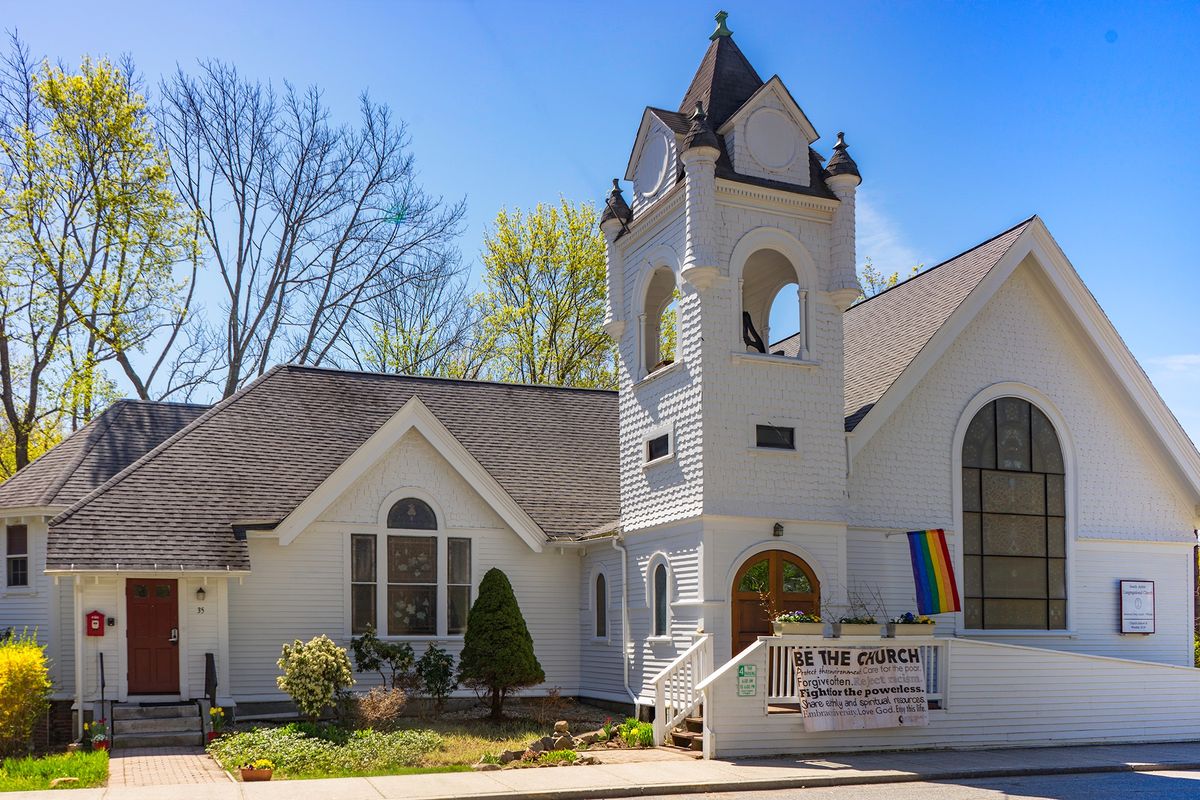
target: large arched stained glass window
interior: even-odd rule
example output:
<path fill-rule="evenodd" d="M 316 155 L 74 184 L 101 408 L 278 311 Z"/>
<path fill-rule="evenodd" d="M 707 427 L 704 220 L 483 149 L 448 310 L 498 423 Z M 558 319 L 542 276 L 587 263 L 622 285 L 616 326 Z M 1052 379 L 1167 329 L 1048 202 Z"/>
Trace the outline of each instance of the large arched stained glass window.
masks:
<path fill-rule="evenodd" d="M 964 439 L 962 453 L 964 627 L 970 629 L 1065 629 L 1067 612 L 1065 467 L 1058 436 L 1045 414 L 1025 400 L 1007 396 L 987 404 L 973 417 Z"/>
<path fill-rule="evenodd" d="M 410 497 L 401 500 L 394 504 L 389 511 L 387 521 L 387 528 L 404 529 L 437 530 L 437 519 L 435 513 L 429 504 L 419 499 Z"/>

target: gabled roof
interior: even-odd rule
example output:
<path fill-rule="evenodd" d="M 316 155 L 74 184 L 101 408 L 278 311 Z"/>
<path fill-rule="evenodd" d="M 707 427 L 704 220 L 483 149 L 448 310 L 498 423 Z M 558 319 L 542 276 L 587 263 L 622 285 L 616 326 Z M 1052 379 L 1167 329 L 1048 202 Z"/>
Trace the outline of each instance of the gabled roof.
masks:
<path fill-rule="evenodd" d="M 83 427 L 0 485 L 0 508 L 49 507 L 67 507 L 83 497 L 201 415 L 209 407 L 201 405 L 120 399 Z"/>
<path fill-rule="evenodd" d="M 1015 241 L 1031 222 L 1031 218 L 959 255 L 923 272 L 848 309 L 843 316 L 846 388 L 845 408 L 847 430 L 853 429 Z"/>
<path fill-rule="evenodd" d="M 102 569 L 152 567 L 195 570 L 244 570 L 250 568 L 246 542 L 235 537 L 235 527 L 253 520 L 256 528 L 283 520 L 414 396 L 423 403 L 549 538 L 577 536 L 619 518 L 617 396 L 614 392 L 364 373 L 283 365 L 211 409 L 204 416 L 52 522 L 48 556 L 48 569 Z"/>
<path fill-rule="evenodd" d="M 845 363 L 845 428 L 852 431 L 964 300 L 1034 219 L 1030 218 L 976 246 L 848 309 L 843 316 Z M 780 349 L 793 357 L 799 345 L 798 334 L 771 346 L 772 351 Z"/>

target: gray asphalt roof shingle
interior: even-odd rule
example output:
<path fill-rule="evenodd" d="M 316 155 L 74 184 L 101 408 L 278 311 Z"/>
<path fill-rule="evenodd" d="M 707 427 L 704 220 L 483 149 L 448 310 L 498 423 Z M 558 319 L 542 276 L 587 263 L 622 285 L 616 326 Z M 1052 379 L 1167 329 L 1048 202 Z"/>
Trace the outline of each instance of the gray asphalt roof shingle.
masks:
<path fill-rule="evenodd" d="M 250 568 L 246 543 L 235 538 L 233 524 L 250 520 L 280 521 L 415 394 L 545 532 L 550 538 L 580 535 L 619 518 L 617 400 L 613 392 L 362 373 L 284 365 L 218 405 L 193 424 L 52 522 L 48 560 L 49 569 L 149 568 L 242 570 Z"/>
<path fill-rule="evenodd" d="M 844 335 L 845 425 L 847 431 L 853 430 L 983 278 L 995 265 L 1031 222 L 1030 218 L 978 245 L 850 308 L 843 316 Z M 772 345 L 771 350 L 783 349 L 786 355 L 795 356 L 799 343 L 796 335 Z"/>
<path fill-rule="evenodd" d="M 119 400 L 82 428 L 0 485 L 0 508 L 35 506 L 70 506 L 201 415 L 209 406 L 134 400 Z"/>

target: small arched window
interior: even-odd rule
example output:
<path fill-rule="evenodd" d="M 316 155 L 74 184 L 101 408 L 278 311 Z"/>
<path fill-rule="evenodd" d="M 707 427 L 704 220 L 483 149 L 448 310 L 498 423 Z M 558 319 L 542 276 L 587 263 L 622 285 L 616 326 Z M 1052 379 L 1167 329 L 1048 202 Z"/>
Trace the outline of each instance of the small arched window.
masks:
<path fill-rule="evenodd" d="M 668 636 L 669 631 L 669 621 L 668 608 L 669 604 L 668 577 L 666 564 L 659 563 L 654 569 L 653 578 L 653 624 L 652 635 L 656 637 Z"/>
<path fill-rule="evenodd" d="M 1002 397 L 983 406 L 970 422 L 962 447 L 962 480 L 964 588 L 964 626 L 968 629 L 1066 629 L 1067 611 L 1065 464 L 1058 435 L 1044 412 L 1019 397 Z"/>
<path fill-rule="evenodd" d="M 651 276 L 647 285 L 641 317 L 643 374 L 648 374 L 671 364 L 677 359 L 676 352 L 678 345 L 676 333 L 677 327 L 677 303 L 679 296 L 674 272 L 668 267 L 663 266 L 656 269 Z"/>
<path fill-rule="evenodd" d="M 395 529 L 437 530 L 437 518 L 432 508 L 425 502 L 419 499 L 410 497 L 401 500 L 394 504 L 389 511 L 387 519 L 387 527 Z"/>
<path fill-rule="evenodd" d="M 608 636 L 607 630 L 608 598 L 606 576 L 602 573 L 598 573 L 595 578 L 594 593 L 594 637 L 599 638 L 604 638 Z"/>

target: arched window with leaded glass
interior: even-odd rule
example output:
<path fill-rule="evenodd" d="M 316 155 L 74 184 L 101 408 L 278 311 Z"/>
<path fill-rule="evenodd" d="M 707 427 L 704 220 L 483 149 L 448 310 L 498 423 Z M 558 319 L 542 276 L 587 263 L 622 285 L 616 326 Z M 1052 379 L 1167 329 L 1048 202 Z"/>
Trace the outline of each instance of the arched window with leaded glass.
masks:
<path fill-rule="evenodd" d="M 1059 437 L 1047 416 L 1029 401 L 1015 397 L 1002 397 L 988 403 L 975 414 L 966 432 L 962 447 L 963 608 L 965 629 L 1059 630 L 1067 627 L 1066 514 L 1065 465 Z"/>

